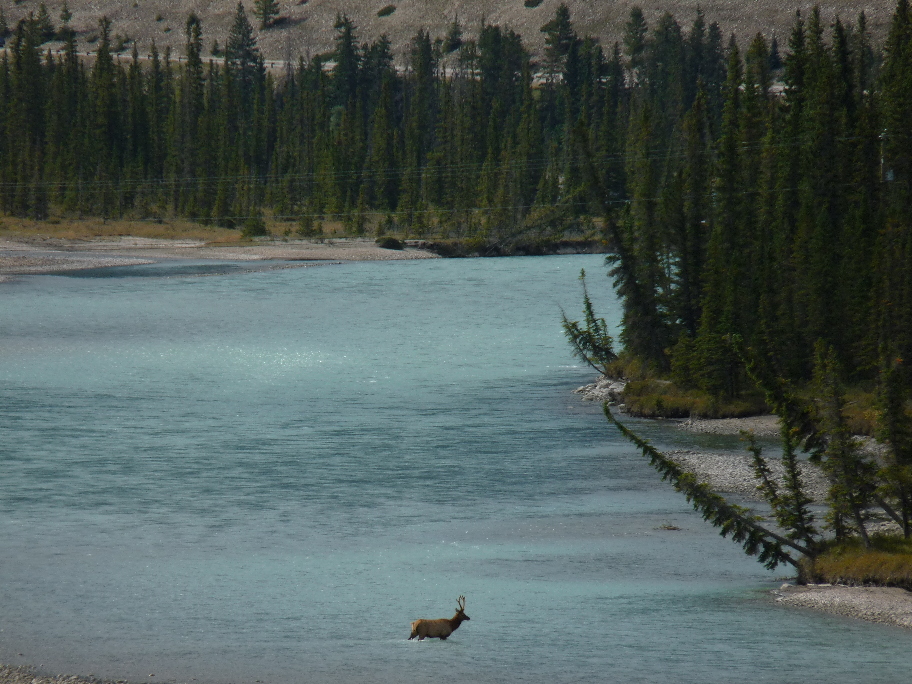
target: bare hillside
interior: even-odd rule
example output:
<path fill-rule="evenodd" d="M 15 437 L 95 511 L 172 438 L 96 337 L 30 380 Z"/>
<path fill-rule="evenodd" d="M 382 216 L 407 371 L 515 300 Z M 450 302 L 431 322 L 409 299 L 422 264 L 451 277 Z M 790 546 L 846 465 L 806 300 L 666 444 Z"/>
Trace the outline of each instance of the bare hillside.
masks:
<path fill-rule="evenodd" d="M 482 21 L 510 27 L 522 34 L 528 46 L 537 52 L 542 46 L 540 27 L 552 17 L 561 0 L 544 0 L 535 8 L 526 8 L 524 0 L 491 3 L 479 0 L 280 0 L 280 19 L 277 26 L 258 32 L 259 45 L 268 59 L 279 60 L 315 54 L 331 49 L 336 15 L 343 12 L 353 19 L 362 40 L 372 40 L 385 33 L 399 55 L 420 27 L 426 27 L 433 36 L 442 36 L 457 15 L 468 37 L 475 35 Z M 813 3 L 784 0 L 645 0 L 636 3 L 625 0 L 566 0 L 578 34 L 596 36 L 608 45 L 619 39 L 631 8 L 639 3 L 651 24 L 662 13 L 669 10 L 686 29 L 695 16 L 697 6 L 702 7 L 708 21 L 717 21 L 726 35 L 734 31 L 742 41 L 759 31 L 770 37 L 776 34 L 783 48 L 797 8 L 807 16 Z M 112 34 L 136 41 L 141 51 L 146 51 L 152 40 L 161 48 L 168 44 L 176 54 L 183 54 L 185 20 L 191 10 L 202 18 L 206 50 L 216 41 L 223 46 L 236 8 L 236 0 L 69 0 L 73 26 L 80 34 L 80 50 L 91 50 L 99 19 L 105 14 L 112 22 Z M 872 34 L 882 39 L 895 5 L 894 0 L 836 0 L 819 4 L 827 23 L 839 16 L 853 25 L 860 11 L 865 11 Z M 0 0 L 10 27 L 30 12 L 37 12 L 41 0 Z M 60 24 L 59 16 L 64 0 L 44 0 L 54 24 Z M 377 12 L 393 3 L 395 12 L 380 18 Z M 253 0 L 244 0 L 253 24 Z"/>

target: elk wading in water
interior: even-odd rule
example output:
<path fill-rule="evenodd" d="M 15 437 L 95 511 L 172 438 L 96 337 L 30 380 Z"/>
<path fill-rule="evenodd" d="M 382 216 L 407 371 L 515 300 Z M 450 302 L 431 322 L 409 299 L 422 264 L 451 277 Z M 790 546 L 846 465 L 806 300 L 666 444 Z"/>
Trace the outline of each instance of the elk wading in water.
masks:
<path fill-rule="evenodd" d="M 409 640 L 417 636 L 419 641 L 425 638 L 438 638 L 445 641 L 461 624 L 464 621 L 470 620 L 469 616 L 465 614 L 464 610 L 465 606 L 465 596 L 459 596 L 457 603 L 457 611 L 453 618 L 447 619 L 419 619 L 411 623 L 411 633 Z"/>

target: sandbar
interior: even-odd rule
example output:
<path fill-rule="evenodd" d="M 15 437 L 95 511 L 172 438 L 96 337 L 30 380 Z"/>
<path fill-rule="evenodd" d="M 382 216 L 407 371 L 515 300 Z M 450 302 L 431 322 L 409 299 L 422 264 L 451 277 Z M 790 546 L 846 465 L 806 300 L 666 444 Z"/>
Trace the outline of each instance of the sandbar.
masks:
<path fill-rule="evenodd" d="M 381 248 L 370 238 L 352 238 L 317 240 L 266 240 L 240 244 L 220 245 L 198 240 L 160 239 L 133 237 L 74 240 L 51 238 L 36 240 L 0 239 L 0 281 L 21 275 L 58 273 L 86 269 L 147 264 L 176 259 L 257 262 L 283 262 L 283 267 L 301 266 L 308 262 L 378 261 L 440 258 L 435 253 L 422 249 L 408 246 L 401 250 Z"/>

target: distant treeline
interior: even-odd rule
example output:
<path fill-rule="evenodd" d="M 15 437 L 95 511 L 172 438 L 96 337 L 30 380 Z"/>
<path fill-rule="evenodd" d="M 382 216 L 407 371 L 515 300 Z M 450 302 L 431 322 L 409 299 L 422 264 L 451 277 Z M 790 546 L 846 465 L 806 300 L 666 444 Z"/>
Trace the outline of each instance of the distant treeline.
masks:
<path fill-rule="evenodd" d="M 179 216 L 231 227 L 263 216 L 288 220 L 302 234 L 313 234 L 327 218 L 342 221 L 351 232 L 392 232 L 497 242 L 576 233 L 603 236 L 615 254 L 614 275 L 625 305 L 623 342 L 628 351 L 692 384 L 714 392 L 736 393 L 743 374 L 724 341 L 733 332 L 750 342 L 763 337 L 788 376 L 809 376 L 814 342 L 824 339 L 857 375 L 871 374 L 889 346 L 895 359 L 912 355 L 912 139 L 912 27 L 907 0 L 900 0 L 884 47 L 870 45 L 863 14 L 851 24 L 822 25 L 819 10 L 797 17 L 783 52 L 763 37 L 727 40 L 699 14 L 685 30 L 667 13 L 650 28 L 638 8 L 631 11 L 622 43 L 607 48 L 577 35 L 564 5 L 543 28 L 547 47 L 538 63 L 511 29 L 484 24 L 470 40 L 456 21 L 441 39 L 419 31 L 398 68 L 388 40 L 362 44 L 350 19 L 338 17 L 334 52 L 301 60 L 281 73 L 267 72 L 242 4 L 218 62 L 203 60 L 203 26 L 194 14 L 186 22 L 186 58 L 177 64 L 154 48 L 121 61 L 113 56 L 108 20 L 101 21 L 94 61 L 78 59 L 74 33 L 62 28 L 67 43 L 61 56 L 42 53 L 48 30 L 34 17 L 18 23 L 0 63 L 0 211 L 14 216 L 85 215 L 145 217 Z"/>

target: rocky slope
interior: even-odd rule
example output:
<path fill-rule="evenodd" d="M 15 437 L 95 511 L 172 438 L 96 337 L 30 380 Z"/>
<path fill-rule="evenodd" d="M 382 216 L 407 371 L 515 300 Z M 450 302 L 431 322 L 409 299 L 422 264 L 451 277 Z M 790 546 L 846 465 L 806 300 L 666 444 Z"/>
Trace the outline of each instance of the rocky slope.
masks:
<path fill-rule="evenodd" d="M 479 0 L 280 0 L 280 20 L 275 27 L 259 32 L 258 42 L 268 60 L 286 60 L 331 50 L 336 15 L 343 12 L 353 19 L 362 40 L 373 40 L 383 34 L 389 35 L 397 55 L 401 57 L 410 38 L 423 26 L 433 36 L 444 36 L 450 23 L 458 17 L 468 38 L 476 35 L 482 22 L 509 26 L 522 35 L 529 47 L 538 52 L 544 45 L 540 27 L 553 17 L 560 0 L 513 0 L 491 3 Z M 734 31 L 744 43 L 759 30 L 769 38 L 776 35 L 784 50 L 797 8 L 807 17 L 813 4 L 804 0 L 783 3 L 779 0 L 658 0 L 595 2 L 588 0 L 565 0 L 578 34 L 596 36 L 607 46 L 620 39 L 631 8 L 639 4 L 651 26 L 664 11 L 673 13 L 686 32 L 695 17 L 697 6 L 702 8 L 708 21 L 717 21 L 726 36 Z M 153 39 L 162 50 L 166 44 L 177 54 L 182 54 L 187 13 L 194 12 L 203 20 L 204 44 L 208 50 L 215 39 L 223 46 L 236 8 L 236 0 L 67 0 L 72 14 L 71 25 L 80 33 L 80 51 L 93 50 L 92 37 L 97 35 L 98 20 L 105 15 L 112 21 L 112 34 L 134 40 L 144 53 Z M 827 25 L 838 15 L 853 25 L 860 11 L 865 11 L 870 29 L 877 39 L 884 35 L 896 3 L 892 0 L 832 0 L 820 5 Z M 15 0 L 1 3 L 10 27 L 30 12 L 37 12 L 41 0 Z M 44 0 L 56 26 L 64 0 Z M 382 18 L 377 12 L 391 4 L 396 9 Z M 243 0 L 253 23 L 253 0 Z M 132 48 L 128 41 L 124 55 Z"/>

